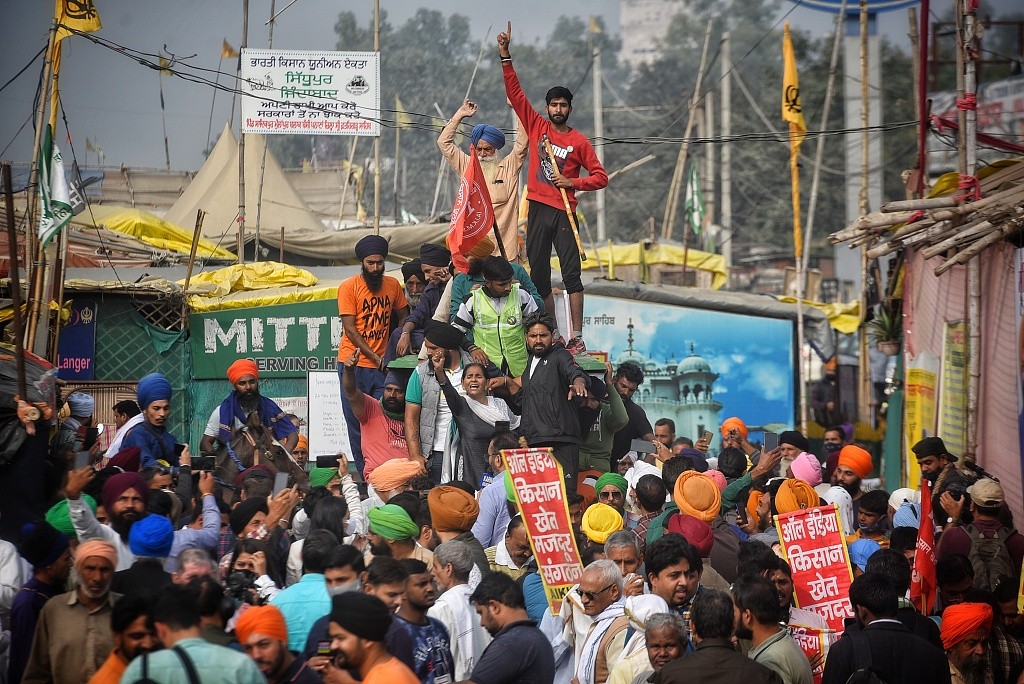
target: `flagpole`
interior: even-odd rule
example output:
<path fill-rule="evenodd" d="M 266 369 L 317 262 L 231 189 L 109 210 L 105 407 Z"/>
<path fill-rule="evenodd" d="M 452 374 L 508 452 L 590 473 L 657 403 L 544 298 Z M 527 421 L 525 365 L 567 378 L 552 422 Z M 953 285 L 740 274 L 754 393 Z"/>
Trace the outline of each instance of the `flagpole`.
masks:
<path fill-rule="evenodd" d="M 396 93 L 396 110 L 401 109 L 401 112 L 396 111 L 395 146 L 393 183 L 393 196 L 395 225 L 399 225 L 399 184 L 398 186 L 399 174 L 400 140 L 401 129 L 404 122 L 404 107 L 398 107 L 399 101 L 398 95 Z"/>
<path fill-rule="evenodd" d="M 221 53 L 218 63 L 217 74 L 215 78 L 215 86 L 211 100 L 211 106 L 208 124 L 208 128 L 207 141 L 205 150 L 208 154 L 210 147 L 210 143 L 212 132 L 212 122 L 214 114 L 217 91 L 219 90 L 219 74 L 220 74 L 224 57 L 223 54 L 223 45 Z"/>
<path fill-rule="evenodd" d="M 44 117 L 52 78 L 53 60 L 56 43 L 57 20 L 56 15 L 51 23 L 44 60 L 41 91 L 36 113 L 33 146 L 33 160 L 30 168 L 29 187 L 30 195 L 27 209 L 28 219 L 25 231 L 25 265 L 27 278 L 32 284 L 35 273 L 34 257 L 36 250 L 36 228 L 40 217 L 37 210 L 40 149 L 42 138 Z"/>
<path fill-rule="evenodd" d="M 256 216 L 254 230 L 254 263 L 260 261 L 260 247 L 262 212 L 262 204 L 266 162 L 268 150 L 266 136 L 262 136 L 263 141 L 258 183 L 257 187 Z M 271 0 L 270 11 L 268 43 L 268 49 L 273 49 L 273 36 L 276 23 L 276 0 Z"/>
<path fill-rule="evenodd" d="M 352 168 L 354 161 L 356 145 L 359 138 L 358 136 L 352 136 L 347 162 L 347 166 L 343 167 L 341 171 L 342 182 L 340 204 L 339 202 L 338 228 L 341 229 L 344 216 L 344 210 L 347 194 L 349 180 L 352 174 Z M 358 208 L 359 199 L 357 196 L 356 203 Z"/>
<path fill-rule="evenodd" d="M 244 126 L 240 120 L 238 155 L 238 207 L 236 218 L 238 224 L 237 233 L 237 261 L 240 265 L 245 263 L 244 251 L 245 237 L 245 215 L 246 207 L 245 184 L 245 139 Z M 247 47 L 249 9 L 249 0 L 243 0 L 243 32 L 240 47 L 240 52 Z M 237 82 L 241 86 L 240 77 Z M 239 71 L 241 64 L 239 61 Z"/>
<path fill-rule="evenodd" d="M 381 146 L 380 123 L 380 110 L 378 110 L 378 133 L 374 138 L 374 216 L 373 220 L 374 230 L 374 235 L 380 235 L 380 197 L 381 184 L 380 161 Z M 374 31 L 373 50 L 377 55 L 378 61 L 380 57 L 380 5 L 379 0 L 373 0 L 373 17 Z"/>

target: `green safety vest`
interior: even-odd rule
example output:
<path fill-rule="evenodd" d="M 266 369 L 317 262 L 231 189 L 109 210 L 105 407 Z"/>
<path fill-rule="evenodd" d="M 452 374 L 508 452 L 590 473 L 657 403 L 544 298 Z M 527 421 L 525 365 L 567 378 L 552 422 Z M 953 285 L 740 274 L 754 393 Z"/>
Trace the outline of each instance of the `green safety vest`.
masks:
<path fill-rule="evenodd" d="M 514 377 L 520 376 L 527 366 L 527 349 L 523 327 L 523 317 L 518 284 L 513 284 L 504 306 L 499 313 L 494 307 L 495 302 L 486 293 L 483 287 L 473 290 L 472 311 L 474 323 L 473 330 L 473 342 L 482 349 L 493 363 L 500 368 L 502 358 L 507 364 L 509 373 Z"/>

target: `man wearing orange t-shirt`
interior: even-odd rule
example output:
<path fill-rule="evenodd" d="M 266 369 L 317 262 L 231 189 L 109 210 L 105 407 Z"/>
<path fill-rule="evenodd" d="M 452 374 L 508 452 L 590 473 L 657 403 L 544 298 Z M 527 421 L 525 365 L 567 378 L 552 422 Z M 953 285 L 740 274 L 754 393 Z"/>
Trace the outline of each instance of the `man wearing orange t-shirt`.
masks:
<path fill-rule="evenodd" d="M 331 657 L 327 662 L 314 665 L 325 681 L 348 683 L 360 681 L 364 684 L 419 684 L 419 680 L 410 668 L 386 651 L 385 639 L 393 616 L 384 602 L 374 596 L 360 592 L 347 592 L 333 597 L 328 633 L 331 644 Z M 439 673 L 435 671 L 435 680 L 440 675 L 447 675 L 447 681 L 451 681 L 451 673 Z M 348 671 L 353 671 L 359 675 L 359 681 Z"/>
<path fill-rule="evenodd" d="M 394 315 L 400 322 L 409 312 L 408 304 L 398 279 L 384 275 L 385 259 L 388 254 L 388 242 L 381 236 L 369 235 L 360 239 L 355 246 L 355 253 L 361 264 L 362 273 L 344 281 L 338 288 L 338 307 L 344 333 L 339 346 L 338 367 L 339 377 L 344 373 L 344 361 L 357 351 L 361 353 L 355 371 L 357 387 L 367 395 L 379 399 L 383 396 L 384 386 L 383 358 Z M 341 397 L 353 458 L 361 474 L 364 467 L 361 445 L 360 425 L 343 390 Z"/>

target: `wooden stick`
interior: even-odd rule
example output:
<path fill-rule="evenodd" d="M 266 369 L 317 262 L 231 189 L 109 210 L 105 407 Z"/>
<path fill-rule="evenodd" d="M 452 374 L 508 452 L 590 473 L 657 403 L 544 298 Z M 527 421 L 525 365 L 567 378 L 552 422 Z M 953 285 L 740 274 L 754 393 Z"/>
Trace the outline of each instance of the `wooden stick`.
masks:
<path fill-rule="evenodd" d="M 921 251 L 922 255 L 926 260 L 940 255 L 944 252 L 959 245 L 963 245 L 972 242 L 976 239 L 984 236 L 995 229 L 992 223 L 988 219 L 968 227 L 959 229 L 955 234 Z"/>
<path fill-rule="evenodd" d="M 24 349 L 24 329 L 21 306 L 21 289 L 18 256 L 17 231 L 15 217 L 11 164 L 3 163 L 2 170 L 6 215 L 9 262 L 9 275 L 11 286 L 12 313 L 14 329 L 14 338 L 16 353 L 16 376 L 18 395 L 23 400 L 28 401 Z"/>
<path fill-rule="evenodd" d="M 933 198 L 915 199 L 889 202 L 882 205 L 881 212 L 910 211 L 931 209 L 953 207 L 957 205 L 957 200 L 955 196 L 945 196 Z"/>
<path fill-rule="evenodd" d="M 580 238 L 575 217 L 568 199 L 566 190 L 563 188 L 559 188 L 563 201 L 566 213 L 572 229 L 573 235 L 577 245 L 580 255 L 581 261 L 586 261 L 587 257 Z M 557 172 L 559 168 L 557 164 L 557 160 L 551 143 L 546 134 L 542 139 L 546 152 L 553 167 L 553 170 Z"/>
<path fill-rule="evenodd" d="M 933 271 L 938 277 L 956 265 L 968 261 L 979 254 L 990 246 L 1021 230 L 1021 220 L 1015 220 L 1007 223 L 959 253 L 939 266 Z"/>

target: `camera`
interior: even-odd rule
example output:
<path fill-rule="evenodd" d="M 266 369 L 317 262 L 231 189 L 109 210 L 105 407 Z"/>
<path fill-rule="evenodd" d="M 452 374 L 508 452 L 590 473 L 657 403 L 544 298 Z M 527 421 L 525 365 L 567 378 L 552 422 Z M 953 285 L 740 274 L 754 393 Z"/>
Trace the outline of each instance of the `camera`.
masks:
<path fill-rule="evenodd" d="M 247 603 L 251 605 L 262 605 L 256 585 L 257 576 L 254 572 L 247 570 L 236 570 L 228 574 L 225 580 L 225 592 L 234 602 L 237 607 L 243 603 Z"/>

